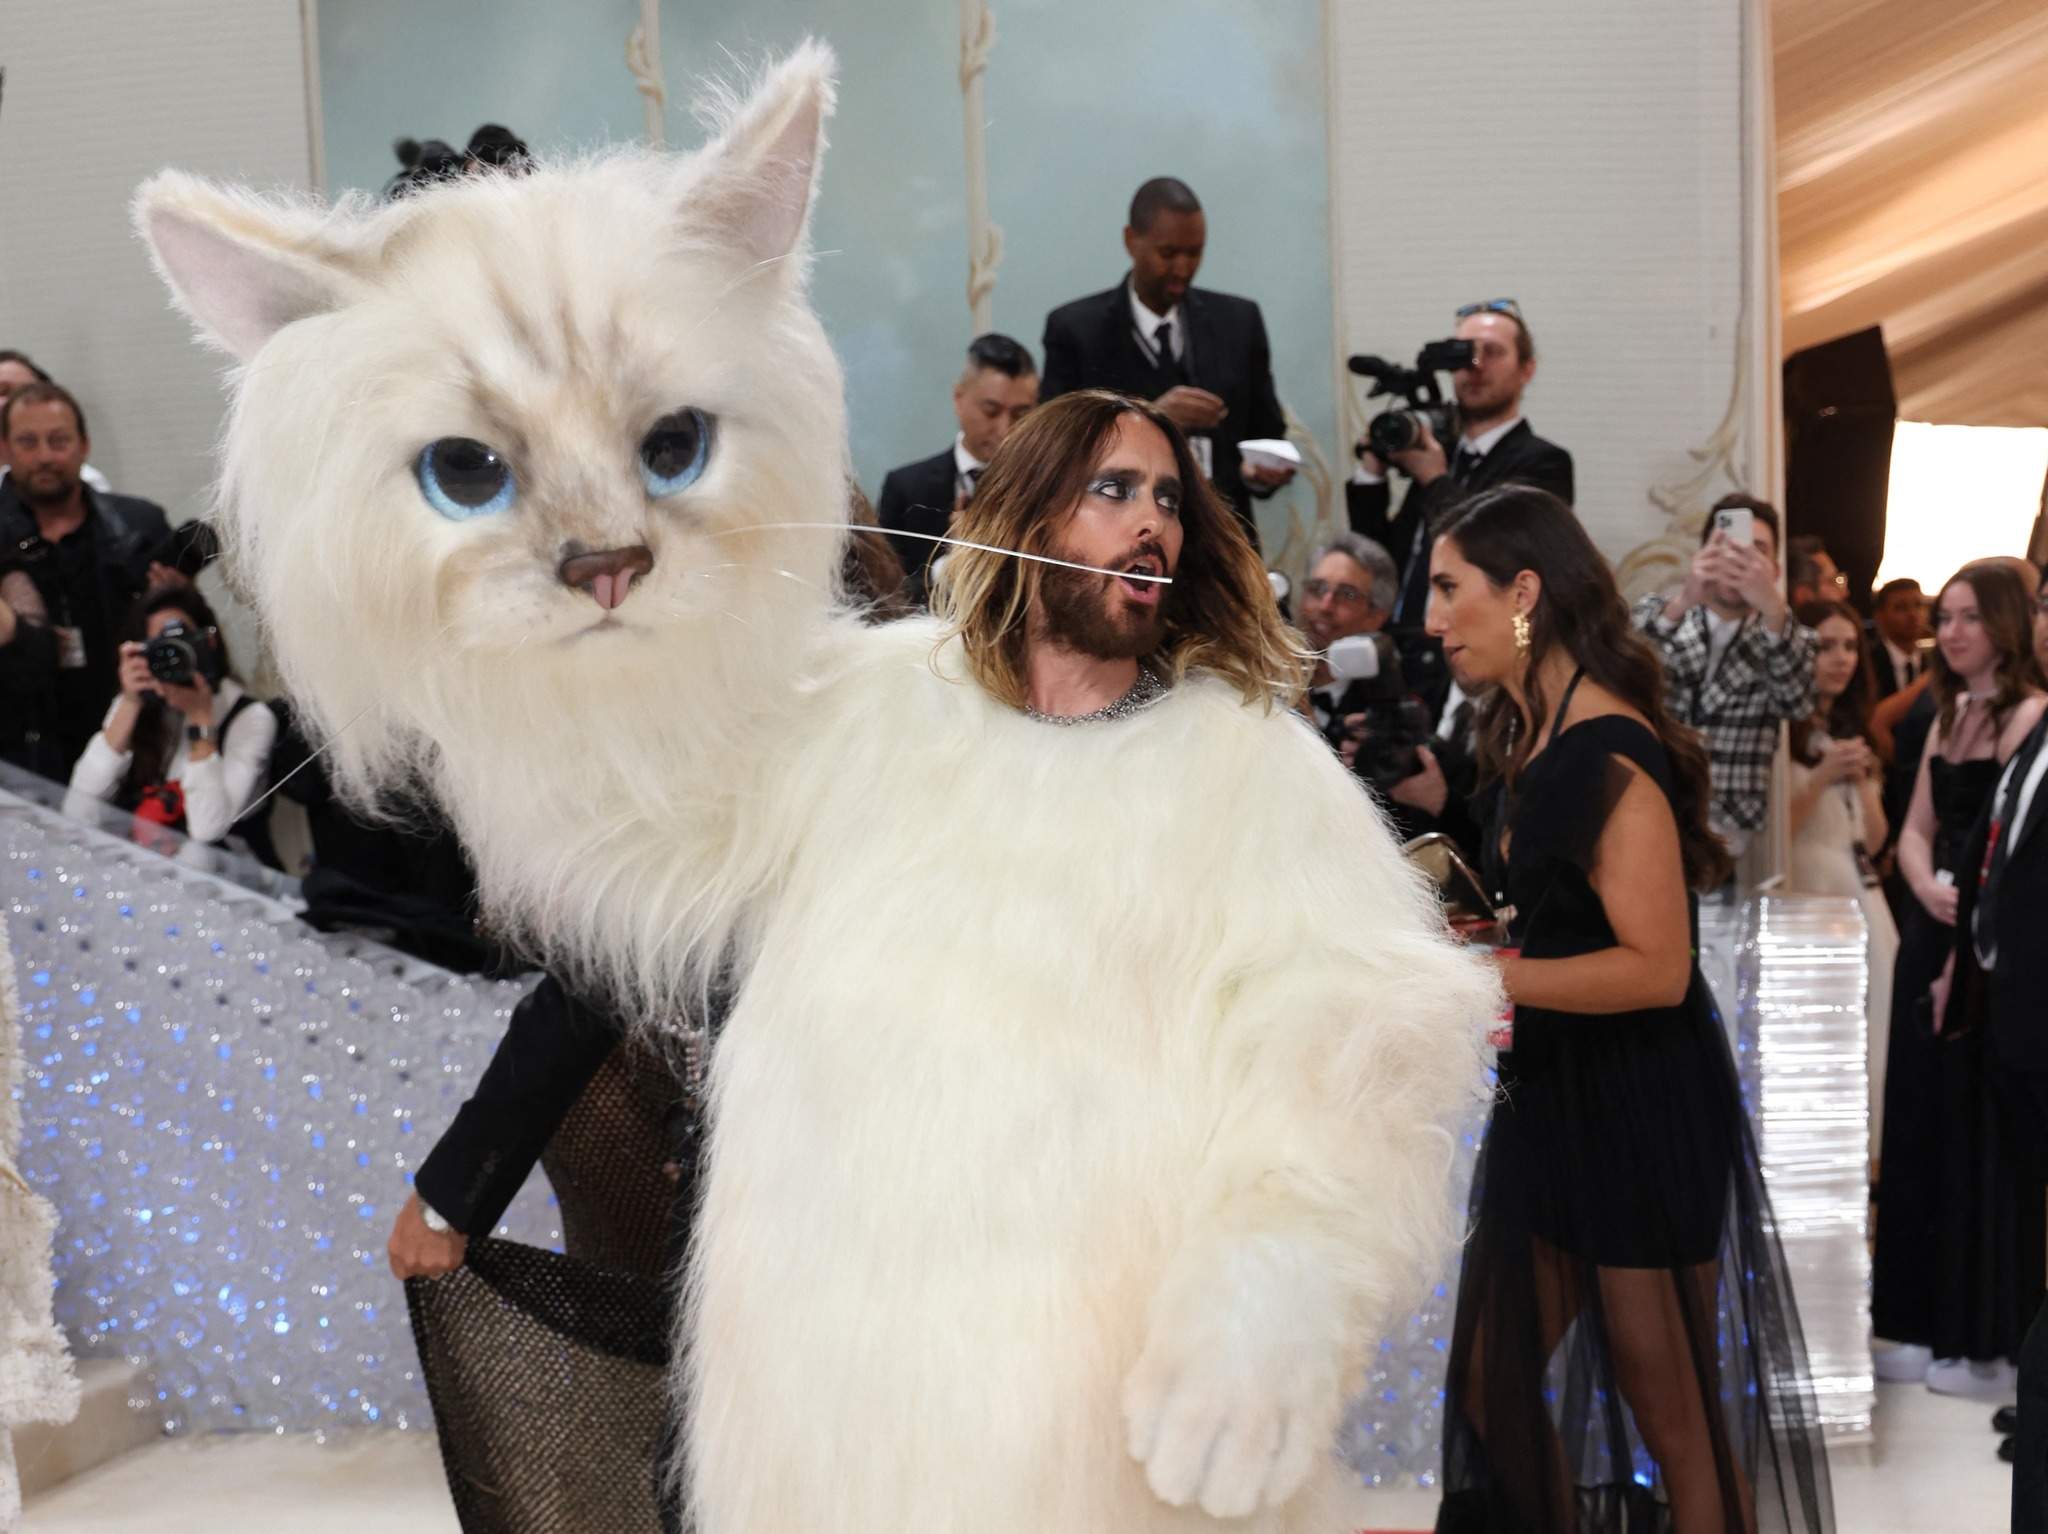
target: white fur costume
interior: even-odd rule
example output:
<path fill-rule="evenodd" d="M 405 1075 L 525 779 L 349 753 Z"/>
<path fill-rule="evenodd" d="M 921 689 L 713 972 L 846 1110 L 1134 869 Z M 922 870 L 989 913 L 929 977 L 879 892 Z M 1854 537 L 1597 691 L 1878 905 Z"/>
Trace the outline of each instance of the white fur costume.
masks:
<path fill-rule="evenodd" d="M 803 296 L 802 230 L 830 89 L 830 56 L 808 47 L 777 69 L 708 150 L 681 163 L 632 156 L 455 187 L 385 211 L 296 209 L 165 175 L 143 190 L 138 216 L 181 303 L 244 363 L 224 453 L 223 518 L 294 690 L 332 731 L 344 778 L 359 788 L 430 770 L 475 853 L 493 912 L 660 1007 L 733 952 L 747 979 L 715 1057 L 712 1146 L 687 1313 L 690 1490 L 703 1534 L 987 1534 L 1239 1528 L 1329 1534 L 1330 1437 L 1366 1349 L 1448 1238 L 1446 1119 L 1478 1089 L 1478 1031 L 1498 1002 L 1489 971 L 1455 947 L 1363 792 L 1301 721 L 1196 678 L 1135 719 L 1059 731 L 992 701 L 925 621 L 866 631 L 827 610 L 837 539 L 763 524 L 840 520 L 845 449 L 837 367 Z M 450 435 L 489 441 L 516 465 L 520 501 L 498 518 L 445 522 L 424 505 L 409 471 L 423 444 Z M 716 448 L 696 486 L 652 500 L 635 472 L 634 447 L 652 419 L 686 404 L 717 418 Z M 568 541 L 599 549 L 645 542 L 656 562 L 607 628 L 554 570 Z"/>

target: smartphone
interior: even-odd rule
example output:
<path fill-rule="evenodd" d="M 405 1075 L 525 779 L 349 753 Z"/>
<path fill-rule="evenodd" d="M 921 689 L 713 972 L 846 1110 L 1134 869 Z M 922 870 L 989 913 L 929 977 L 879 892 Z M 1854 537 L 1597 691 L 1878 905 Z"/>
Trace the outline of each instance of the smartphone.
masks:
<path fill-rule="evenodd" d="M 1753 513 L 1748 507 L 1731 507 L 1716 510 L 1713 514 L 1716 529 L 1724 535 L 1730 543 L 1753 546 Z"/>

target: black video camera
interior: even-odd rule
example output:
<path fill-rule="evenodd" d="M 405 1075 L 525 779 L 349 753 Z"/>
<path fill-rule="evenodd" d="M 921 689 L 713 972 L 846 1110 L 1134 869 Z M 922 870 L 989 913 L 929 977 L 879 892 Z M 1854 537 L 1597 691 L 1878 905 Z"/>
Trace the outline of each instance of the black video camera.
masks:
<path fill-rule="evenodd" d="M 1338 746 L 1353 732 L 1359 739 L 1352 769 L 1382 794 L 1422 770 L 1418 749 L 1429 742 L 1432 732 L 1428 710 L 1407 692 L 1398 653 L 1391 637 L 1383 633 L 1348 636 L 1333 642 L 1325 658 L 1333 677 L 1347 683 L 1346 699 L 1362 704 L 1363 726 L 1348 732 L 1341 717 L 1331 720 L 1329 739 Z"/>
<path fill-rule="evenodd" d="M 1413 448 L 1421 439 L 1425 420 L 1439 443 L 1448 445 L 1457 439 L 1456 406 L 1445 401 L 1436 375 L 1441 372 L 1455 372 L 1471 366 L 1475 357 L 1473 342 L 1449 338 L 1431 342 L 1420 348 L 1414 368 L 1403 367 L 1372 355 L 1353 355 L 1347 360 L 1350 372 L 1375 380 L 1369 398 L 1398 394 L 1407 406 L 1386 411 L 1371 420 L 1361 452 L 1367 447 L 1381 459 L 1391 463 L 1392 455 Z"/>
<path fill-rule="evenodd" d="M 210 687 L 217 690 L 222 680 L 219 643 L 213 632 L 178 619 L 164 625 L 163 629 L 145 645 L 143 654 L 152 676 L 166 684 L 189 687 L 197 676 L 204 676 Z"/>

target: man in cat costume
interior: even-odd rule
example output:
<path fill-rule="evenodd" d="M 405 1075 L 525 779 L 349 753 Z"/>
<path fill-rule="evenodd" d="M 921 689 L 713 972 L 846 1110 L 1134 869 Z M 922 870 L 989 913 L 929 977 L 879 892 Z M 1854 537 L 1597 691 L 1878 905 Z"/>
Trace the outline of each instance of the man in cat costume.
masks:
<path fill-rule="evenodd" d="M 1331 1433 L 1375 1337 L 1413 1298 L 1451 1233 L 1449 1120 L 1478 1089 L 1478 1032 L 1498 1006 L 1491 970 L 1456 947 L 1359 785 L 1274 694 L 1295 680 L 1227 517 L 1164 530 L 1163 481 L 1201 505 L 1179 440 L 1137 413 L 1104 432 L 1078 507 L 1044 506 L 1019 538 L 1131 576 L 1038 571 L 994 555 L 949 573 L 954 616 L 862 629 L 832 604 L 846 476 L 840 372 L 805 295 L 804 232 L 832 89 L 830 54 L 808 45 L 772 71 L 705 150 L 682 160 L 632 154 L 465 182 L 383 209 L 298 207 L 166 173 L 139 193 L 137 219 L 181 307 L 240 363 L 222 456 L 221 515 L 292 690 L 330 731 L 336 775 L 360 794 L 425 777 L 455 817 L 495 919 L 651 1017 L 729 977 L 739 990 L 713 1062 L 711 1145 L 682 1326 L 687 1494 L 702 1534 L 919 1534 L 1237 1529 L 1333 1534 Z M 1055 602 L 1126 637 L 1150 631 L 1141 576 L 1167 576 L 1152 701 L 1120 698 L 1101 656 L 1056 661 L 1049 686 L 1027 654 Z M 982 496 L 1020 506 L 995 477 L 1039 474 L 1022 445 L 991 469 Z M 1113 717 L 1066 729 L 1042 715 L 1083 713 L 1109 693 Z"/>

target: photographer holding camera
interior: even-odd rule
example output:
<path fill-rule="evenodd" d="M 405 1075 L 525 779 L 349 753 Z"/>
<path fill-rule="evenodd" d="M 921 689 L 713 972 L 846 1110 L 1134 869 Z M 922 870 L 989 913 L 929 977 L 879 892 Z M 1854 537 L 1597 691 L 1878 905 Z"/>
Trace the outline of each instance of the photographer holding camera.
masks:
<path fill-rule="evenodd" d="M 1511 481 L 1546 490 L 1571 504 L 1575 488 L 1572 458 L 1565 449 L 1537 436 L 1522 415 L 1523 395 L 1536 373 L 1536 349 L 1516 300 L 1497 299 L 1461 307 L 1454 341 L 1425 347 L 1415 370 L 1399 369 L 1370 356 L 1351 359 L 1352 370 L 1380 380 L 1374 394 L 1399 393 L 1409 408 L 1381 415 L 1358 447 L 1359 466 L 1346 490 L 1352 530 L 1385 545 L 1401 563 L 1403 574 L 1392 622 L 1402 630 L 1421 630 L 1428 605 L 1429 523 L 1460 498 Z M 1413 480 L 1395 526 L 1388 477 L 1390 465 Z M 1439 370 L 1452 372 L 1456 411 L 1439 402 L 1434 375 Z"/>
<path fill-rule="evenodd" d="M 277 718 L 268 706 L 249 697 L 230 674 L 226 647 L 210 604 L 191 586 L 172 586 L 144 598 L 130 618 L 128 639 L 119 646 L 119 694 L 74 766 L 65 803 L 66 812 L 85 817 L 92 801 L 109 802 L 134 814 L 133 837 L 145 845 L 156 845 L 154 827 L 167 827 L 203 844 L 223 839 L 259 791 L 277 733 Z"/>
<path fill-rule="evenodd" d="M 1442 765 L 1431 748 L 1430 715 L 1410 694 L 1391 639 L 1383 633 L 1395 599 L 1398 572 L 1391 557 L 1382 546 L 1353 532 L 1337 535 L 1314 552 L 1300 596 L 1300 627 L 1317 659 L 1306 701 L 1319 727 L 1350 768 L 1381 794 L 1403 840 L 1439 829 L 1452 796 Z"/>

